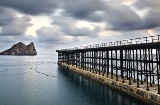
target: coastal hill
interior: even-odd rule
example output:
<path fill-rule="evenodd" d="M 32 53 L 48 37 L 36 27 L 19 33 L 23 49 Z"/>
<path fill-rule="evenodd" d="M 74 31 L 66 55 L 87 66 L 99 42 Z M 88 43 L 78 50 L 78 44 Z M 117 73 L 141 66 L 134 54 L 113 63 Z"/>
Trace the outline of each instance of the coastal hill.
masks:
<path fill-rule="evenodd" d="M 37 53 L 33 42 L 32 42 L 28 45 L 23 44 L 25 43 L 20 42 L 16 44 L 15 44 L 10 48 L 2 52 L 0 52 L 0 55 L 37 55 Z"/>

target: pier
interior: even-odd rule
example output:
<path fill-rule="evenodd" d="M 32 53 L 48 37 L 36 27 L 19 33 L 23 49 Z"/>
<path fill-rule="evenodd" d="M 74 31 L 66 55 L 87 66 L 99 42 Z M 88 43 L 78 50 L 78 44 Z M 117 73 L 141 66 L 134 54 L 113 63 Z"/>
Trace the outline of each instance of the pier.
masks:
<path fill-rule="evenodd" d="M 158 36 L 152 36 L 132 39 L 112 42 L 105 43 L 78 47 L 66 49 L 57 50 L 58 54 L 58 64 L 68 69 L 68 70 L 72 70 L 90 78 L 94 79 L 97 81 L 107 85 L 141 100 L 147 102 L 151 104 L 160 104 L 160 35 L 156 35 Z"/>

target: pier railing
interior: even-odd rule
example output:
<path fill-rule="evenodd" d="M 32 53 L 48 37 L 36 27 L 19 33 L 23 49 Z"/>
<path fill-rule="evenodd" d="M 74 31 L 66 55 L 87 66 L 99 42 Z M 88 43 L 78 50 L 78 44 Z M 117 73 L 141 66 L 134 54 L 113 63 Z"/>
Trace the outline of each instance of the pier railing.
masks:
<path fill-rule="evenodd" d="M 147 85 L 146 86 L 146 90 L 150 92 L 150 88 L 156 85 L 157 85 L 157 93 L 160 94 L 160 41 L 160 35 L 156 35 L 158 36 L 152 36 L 140 38 L 118 41 L 106 43 L 91 45 L 84 46 L 72 48 L 67 49 L 57 50 L 58 54 L 58 62 L 60 63 L 64 63 L 75 66 L 83 70 L 87 70 L 94 73 L 105 76 L 109 78 L 114 79 L 114 78 L 118 81 L 122 81 L 124 84 L 127 79 L 129 85 L 136 84 L 138 89 L 143 84 Z"/>

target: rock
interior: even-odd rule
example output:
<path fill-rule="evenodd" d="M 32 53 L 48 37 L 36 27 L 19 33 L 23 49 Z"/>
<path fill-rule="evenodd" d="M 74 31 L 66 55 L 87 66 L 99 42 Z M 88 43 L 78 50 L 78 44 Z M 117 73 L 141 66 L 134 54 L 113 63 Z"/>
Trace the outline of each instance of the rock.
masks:
<path fill-rule="evenodd" d="M 0 55 L 37 55 L 37 53 L 33 42 L 32 42 L 28 45 L 23 44 L 25 43 L 20 42 L 16 44 L 15 44 L 9 49 L 2 52 L 0 52 Z"/>

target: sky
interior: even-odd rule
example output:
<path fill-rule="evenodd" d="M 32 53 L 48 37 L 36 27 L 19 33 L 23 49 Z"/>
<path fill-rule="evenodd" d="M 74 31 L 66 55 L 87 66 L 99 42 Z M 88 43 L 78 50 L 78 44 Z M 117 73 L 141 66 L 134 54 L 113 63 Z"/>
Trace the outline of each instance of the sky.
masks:
<path fill-rule="evenodd" d="M 66 48 L 70 48 L 82 46 L 106 43 L 119 40 L 128 39 L 147 36 L 158 35 L 160 31 L 160 9 L 159 11 L 160 4 L 160 0 L 0 0 L 0 52 L 9 48 L 14 44 L 20 42 L 27 44 L 34 42 L 38 54 L 55 54 L 57 50 Z"/>

